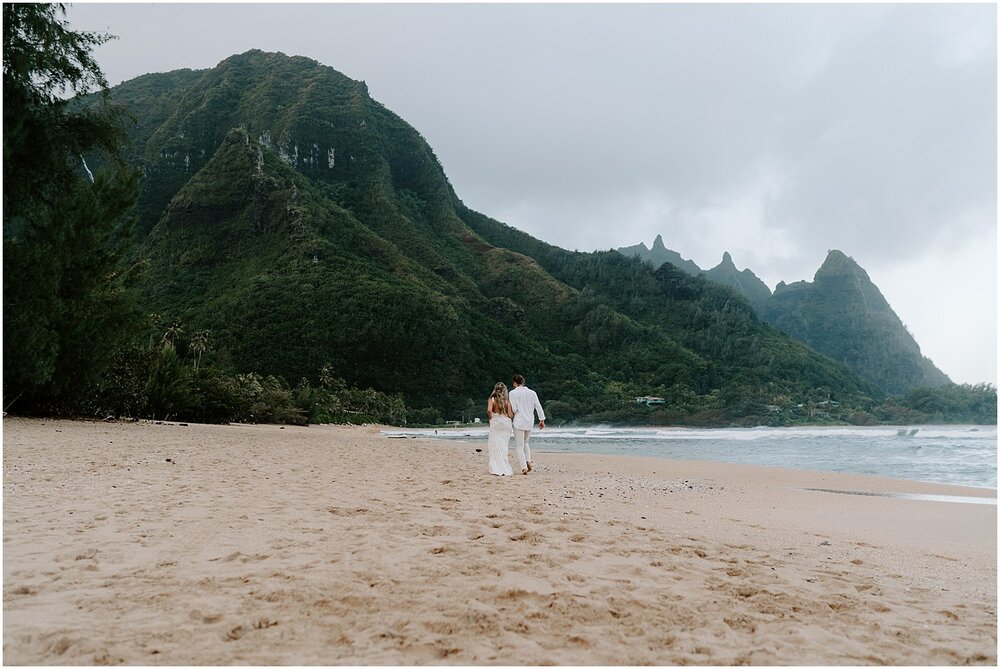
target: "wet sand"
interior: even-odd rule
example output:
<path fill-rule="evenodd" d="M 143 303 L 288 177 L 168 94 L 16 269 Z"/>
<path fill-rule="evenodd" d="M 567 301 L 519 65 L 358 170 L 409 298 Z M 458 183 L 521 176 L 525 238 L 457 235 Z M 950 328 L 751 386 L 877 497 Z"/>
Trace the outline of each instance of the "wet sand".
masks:
<path fill-rule="evenodd" d="M 95 423 L 7 418 L 4 422 L 4 662 L 8 664 L 967 664 L 996 664 L 996 506 L 807 490 L 996 498 L 995 491 L 869 477 L 663 459 L 536 453 L 533 474 L 504 479 L 487 476 L 485 445 L 386 438 L 375 427 L 302 427 Z"/>

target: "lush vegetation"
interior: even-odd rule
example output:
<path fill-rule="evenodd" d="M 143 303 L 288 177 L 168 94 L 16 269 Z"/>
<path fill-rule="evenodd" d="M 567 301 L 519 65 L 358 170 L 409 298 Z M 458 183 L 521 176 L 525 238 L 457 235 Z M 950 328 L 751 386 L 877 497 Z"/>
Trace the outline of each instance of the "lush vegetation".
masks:
<path fill-rule="evenodd" d="M 128 329 L 129 305 L 125 289 L 133 275 L 121 262 L 121 252 L 130 228 L 128 213 L 138 192 L 138 173 L 119 159 L 119 149 L 124 139 L 123 118 L 101 98 L 88 109 L 79 109 L 59 96 L 67 90 L 81 92 L 106 85 L 102 74 L 88 53 L 107 36 L 69 31 L 60 17 L 62 6 L 42 4 L 4 4 L 4 189 L 3 196 L 4 406 L 53 407 L 81 395 L 98 380 Z M 105 156 L 106 167 L 90 178 L 81 154 L 93 151 Z"/>
<path fill-rule="evenodd" d="M 780 283 L 773 294 L 748 268 L 739 273 L 727 252 L 719 266 L 703 272 L 691 261 L 664 246 L 661 235 L 657 237 L 650 250 L 643 244 L 617 249 L 624 255 L 638 258 L 654 267 L 667 263 L 693 276 L 703 275 L 713 282 L 727 286 L 748 299 L 761 319 L 806 344 L 814 350 L 845 365 L 878 386 L 880 390 L 891 395 L 900 395 L 917 388 L 949 385 L 950 381 L 930 360 L 921 355 L 919 346 L 863 269 L 840 251 L 832 250 L 816 274 L 813 282 Z"/>
<path fill-rule="evenodd" d="M 874 383 L 887 393 L 895 395 L 904 394 L 915 388 L 950 385 L 949 379 L 926 358 L 922 356 L 918 345 L 863 269 L 840 251 L 831 251 L 811 283 L 801 282 L 787 286 L 780 283 L 762 315 L 766 320 L 827 356 L 846 365 Z"/>
<path fill-rule="evenodd" d="M 876 385 L 770 326 L 732 289 L 666 266 L 657 269 L 614 252 L 578 254 L 551 246 L 466 208 L 454 193 L 431 149 L 415 130 L 368 96 L 366 86 L 307 59 L 254 51 L 231 57 L 212 70 L 149 75 L 110 90 L 107 105 L 98 95 L 78 101 L 75 114 L 127 109 L 136 122 L 124 128 L 132 146 L 90 161 L 115 175 L 123 159 L 145 174 L 138 198 L 122 187 L 119 207 L 88 207 L 95 231 L 105 226 L 122 234 L 94 243 L 118 271 L 99 275 L 114 288 L 111 303 L 87 302 L 78 319 L 86 333 L 114 333 L 95 339 L 69 332 L 64 340 L 100 343 L 99 350 L 84 353 L 94 370 L 78 381 L 87 391 L 55 392 L 19 400 L 18 409 L 213 421 L 436 423 L 482 416 L 486 395 L 494 383 L 521 371 L 540 394 L 554 424 L 570 421 L 706 425 L 781 424 L 878 416 L 887 398 Z M 660 409 L 635 404 L 639 395 L 662 395 L 668 402 Z M 138 232 L 130 239 L 123 234 L 129 201 Z M 74 253 L 54 243 L 39 250 L 64 258 Z M 89 198 L 102 191 L 77 177 L 76 186 Z"/>
<path fill-rule="evenodd" d="M 150 97 L 143 114 L 132 119 L 103 91 L 82 103 L 60 97 L 67 90 L 83 93 L 107 84 L 89 51 L 109 36 L 71 31 L 66 27 L 62 5 L 4 4 L 4 406 L 23 413 L 107 415 L 206 421 L 344 422 L 405 421 L 405 408 L 400 397 L 348 386 L 327 368 L 317 370 L 321 381 L 315 388 L 303 380 L 290 387 L 284 380 L 250 371 L 230 374 L 228 365 L 199 364 L 210 342 L 207 331 L 198 331 L 187 341 L 176 323 L 159 336 L 149 334 L 161 325 L 158 318 L 145 324 L 139 315 L 145 304 L 132 289 L 148 264 L 135 258 L 132 231 L 136 217 L 158 216 L 155 179 L 147 179 L 140 195 L 138 168 L 152 167 L 128 142 L 154 131 L 165 119 L 185 83 L 193 81 L 190 71 L 160 76 L 172 84 L 163 89 L 146 77 L 128 86 Z"/>
<path fill-rule="evenodd" d="M 402 398 L 367 389 L 350 388 L 328 365 L 319 370 L 319 382 L 314 386 L 304 378 L 291 386 L 282 379 L 256 373 L 226 374 L 213 362 L 216 355 L 212 333 L 204 330 L 187 333 L 181 323 L 175 322 L 164 328 L 161 319 L 154 314 L 147 329 L 151 333 L 163 332 L 162 336 L 151 335 L 145 343 L 120 350 L 113 360 L 107 380 L 92 394 L 80 399 L 73 408 L 76 413 L 103 416 L 140 417 L 213 423 L 240 422 L 261 422 L 299 424 L 332 422 L 343 423 L 383 423 L 398 424 L 406 422 L 408 412 Z M 422 416 L 435 423 L 440 418 L 436 414 Z"/>

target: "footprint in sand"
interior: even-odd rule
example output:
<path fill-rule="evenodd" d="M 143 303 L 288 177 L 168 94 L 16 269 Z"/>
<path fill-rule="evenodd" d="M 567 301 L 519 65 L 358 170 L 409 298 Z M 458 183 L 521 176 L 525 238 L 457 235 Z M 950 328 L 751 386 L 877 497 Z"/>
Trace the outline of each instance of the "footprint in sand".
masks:
<path fill-rule="evenodd" d="M 334 507 L 328 507 L 327 511 L 332 514 L 338 516 L 351 516 L 369 513 L 370 509 L 361 507 L 357 508 L 349 509 Z"/>
<path fill-rule="evenodd" d="M 199 610 L 196 609 L 191 611 L 190 616 L 192 620 L 198 621 L 204 624 L 212 624 L 218 622 L 223 619 L 223 615 L 216 613 L 204 614 Z"/>
<path fill-rule="evenodd" d="M 751 633 L 755 633 L 757 629 L 757 626 L 754 620 L 744 615 L 739 615 L 731 618 L 724 618 L 723 621 L 731 628 L 736 631 Z"/>
<path fill-rule="evenodd" d="M 22 585 L 8 591 L 8 594 L 13 595 L 32 595 L 37 594 L 38 591 L 36 589 L 26 585 Z"/>
<path fill-rule="evenodd" d="M 225 635 L 225 639 L 231 641 L 239 639 L 246 634 L 246 628 L 241 625 L 236 625 L 228 630 Z"/>
<path fill-rule="evenodd" d="M 238 560 L 244 563 L 255 561 L 261 561 L 269 558 L 269 555 L 256 554 L 251 556 L 244 554 L 240 551 L 236 551 L 224 557 L 218 558 L 212 558 L 208 561 L 217 561 L 232 562 Z"/>
<path fill-rule="evenodd" d="M 530 531 L 525 531 L 508 537 L 510 541 L 525 541 L 531 544 L 537 544 L 540 538 L 538 534 Z"/>
<path fill-rule="evenodd" d="M 67 637 L 63 636 L 53 642 L 50 647 L 52 651 L 57 655 L 62 655 L 75 643 Z"/>
<path fill-rule="evenodd" d="M 434 526 L 421 530 L 421 534 L 425 536 L 438 536 L 447 532 L 446 528 L 442 526 L 438 525 L 434 525 Z"/>

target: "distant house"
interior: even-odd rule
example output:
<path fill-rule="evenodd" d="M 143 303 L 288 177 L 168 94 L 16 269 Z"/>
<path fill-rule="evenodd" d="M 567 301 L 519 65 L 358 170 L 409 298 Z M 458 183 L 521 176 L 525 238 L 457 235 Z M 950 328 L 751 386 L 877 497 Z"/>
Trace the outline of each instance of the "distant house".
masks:
<path fill-rule="evenodd" d="M 635 400 L 637 404 L 645 404 L 646 406 L 661 405 L 665 405 L 665 399 L 661 397 L 649 396 L 644 396 L 642 397 L 636 397 Z"/>

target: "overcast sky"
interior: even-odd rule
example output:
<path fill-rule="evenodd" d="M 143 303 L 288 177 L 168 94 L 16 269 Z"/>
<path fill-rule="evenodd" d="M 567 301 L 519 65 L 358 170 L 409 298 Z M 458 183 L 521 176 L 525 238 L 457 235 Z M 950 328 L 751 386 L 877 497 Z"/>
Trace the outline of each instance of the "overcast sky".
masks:
<path fill-rule="evenodd" d="M 578 5 L 88 4 L 71 5 L 67 14 L 73 29 L 101 30 L 119 36 L 94 52 L 112 85 L 147 72 L 212 67 L 227 56 L 254 48 L 310 57 L 368 84 L 371 95 L 413 125 L 429 141 L 461 199 L 469 206 L 557 246 L 587 251 L 636 244 L 662 234 L 666 245 L 708 270 L 729 250 L 740 270 L 748 266 L 769 285 L 811 278 L 830 249 L 840 249 L 864 267 L 928 356 L 957 383 L 997 382 L 997 11 L 994 5 Z"/>

